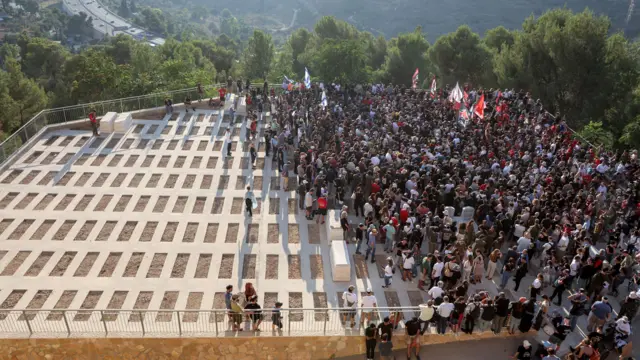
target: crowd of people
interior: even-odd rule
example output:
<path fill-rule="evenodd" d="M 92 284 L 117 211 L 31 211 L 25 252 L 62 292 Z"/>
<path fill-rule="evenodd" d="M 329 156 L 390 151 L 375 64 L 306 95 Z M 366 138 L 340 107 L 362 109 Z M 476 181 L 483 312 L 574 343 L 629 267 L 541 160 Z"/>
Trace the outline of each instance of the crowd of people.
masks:
<path fill-rule="evenodd" d="M 639 166 L 636 151 L 608 151 L 577 139 L 560 114 L 552 115 L 527 91 L 464 88 L 464 98 L 457 103 L 448 100 L 450 88 L 435 92 L 388 85 L 352 86 L 314 84 L 308 89 L 303 86 L 276 95 L 265 82 L 263 89 L 245 86 L 249 107 L 248 122 L 263 122 L 266 157 L 272 157 L 282 177 L 282 190 L 295 190 L 306 217 L 323 223 L 327 207 L 338 208 L 345 241 L 356 243 L 355 253 L 383 268 L 385 287 L 393 287 L 396 269 L 401 273 L 401 281 L 417 281 L 417 287 L 427 292 L 429 300 L 415 320 L 422 334 L 432 323 L 438 332 L 484 330 L 522 332 L 553 325 L 552 339 L 558 345 L 576 326 L 578 317 L 587 315 L 589 331 L 596 333 L 613 320 L 609 298 L 626 292 L 617 321 L 629 323 L 635 317 L 640 300 L 637 292 L 637 253 L 640 242 Z M 494 298 L 483 292 L 469 294 L 470 285 L 494 279 L 501 289 L 519 290 L 527 274 L 536 277 L 530 284 L 525 284 L 527 295 L 510 301 L 504 291 Z M 554 323 L 553 299 L 556 305 L 570 307 L 569 316 Z M 344 307 L 358 302 L 356 294 L 343 296 Z M 386 253 L 385 263 L 377 263 L 376 244 Z M 623 335 L 615 341 L 619 351 L 627 344 Z M 262 113 L 266 107 L 272 111 L 270 120 L 265 122 Z M 582 343 L 576 354 L 589 352 Z M 226 89 L 219 94 L 224 101 Z M 592 341 L 588 346 L 599 349 Z"/>

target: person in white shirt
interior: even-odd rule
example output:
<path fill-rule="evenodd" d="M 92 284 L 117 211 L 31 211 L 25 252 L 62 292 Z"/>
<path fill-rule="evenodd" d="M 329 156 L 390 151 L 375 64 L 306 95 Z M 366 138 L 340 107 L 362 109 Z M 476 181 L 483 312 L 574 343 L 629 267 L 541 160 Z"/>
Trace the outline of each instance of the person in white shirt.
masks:
<path fill-rule="evenodd" d="M 421 332 L 422 336 L 428 330 L 429 324 L 433 318 L 436 309 L 433 306 L 433 300 L 428 300 L 426 304 L 421 304 L 418 306 L 420 310 L 420 314 L 419 319 L 423 326 Z"/>
<path fill-rule="evenodd" d="M 433 266 L 431 277 L 432 279 L 432 284 L 436 283 L 440 280 L 442 272 L 444 265 L 442 261 L 438 256 L 437 258 L 437 262 Z"/>
<path fill-rule="evenodd" d="M 529 250 L 531 245 L 530 233 L 529 232 L 525 232 L 523 236 L 518 239 L 517 244 L 517 252 L 520 253 L 524 250 Z"/>
<path fill-rule="evenodd" d="M 412 281 L 412 270 L 415 263 L 415 259 L 414 258 L 410 252 L 405 252 L 402 257 L 403 257 L 403 273 L 402 280 L 405 281 L 408 279 L 411 283 Z"/>
<path fill-rule="evenodd" d="M 385 285 L 381 287 L 386 288 L 390 286 L 393 275 L 393 261 L 391 257 L 387 257 L 387 264 L 384 268 L 384 279 Z"/>
<path fill-rule="evenodd" d="M 540 292 L 542 287 L 543 280 L 543 276 L 542 274 L 538 274 L 535 280 L 534 280 L 530 289 L 530 299 L 537 300 L 537 296 Z"/>
<path fill-rule="evenodd" d="M 305 194 L 304 205 L 305 203 L 306 215 L 307 219 L 311 219 L 311 212 L 313 204 L 313 191 L 311 190 Z"/>
<path fill-rule="evenodd" d="M 436 299 L 440 297 L 444 294 L 444 290 L 442 288 L 444 284 L 442 281 L 439 281 L 436 286 L 432 287 L 428 292 L 428 296 L 429 295 L 431 299 Z"/>
<path fill-rule="evenodd" d="M 363 296 L 361 306 L 363 308 L 362 312 L 361 321 L 361 325 L 364 325 L 366 317 L 367 323 L 371 322 L 374 310 L 372 309 L 377 307 L 377 301 L 376 297 L 372 294 L 372 290 L 369 286 L 367 289 L 367 295 Z"/>
<path fill-rule="evenodd" d="M 565 231 L 561 237 L 558 242 L 556 246 L 556 255 L 558 259 L 562 259 L 564 256 L 568 247 L 570 239 L 569 238 L 567 233 Z"/>
<path fill-rule="evenodd" d="M 440 304 L 437 309 L 437 312 L 439 315 L 437 330 L 438 334 L 445 334 L 449 318 L 451 314 L 454 309 L 454 305 L 449 302 L 448 296 L 443 297 L 443 303 Z"/>
<path fill-rule="evenodd" d="M 357 304 L 357 295 L 354 293 L 355 289 L 355 285 L 350 285 L 348 289 L 342 294 L 343 306 L 345 308 L 349 308 L 343 314 L 343 320 L 346 326 L 347 322 L 347 318 L 351 318 L 351 327 L 353 328 L 355 325 L 355 319 Z"/>

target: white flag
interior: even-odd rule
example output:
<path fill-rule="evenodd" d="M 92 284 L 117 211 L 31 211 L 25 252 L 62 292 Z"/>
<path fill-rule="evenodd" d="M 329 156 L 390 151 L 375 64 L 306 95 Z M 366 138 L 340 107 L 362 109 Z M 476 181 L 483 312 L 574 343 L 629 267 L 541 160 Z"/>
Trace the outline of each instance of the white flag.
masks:
<path fill-rule="evenodd" d="M 463 98 L 463 94 L 460 88 L 458 83 L 456 83 L 456 85 L 454 89 L 451 92 L 449 96 L 448 100 L 452 102 L 457 103 L 461 102 Z"/>
<path fill-rule="evenodd" d="M 328 101 L 327 100 L 325 91 L 322 92 L 321 104 L 324 110 L 328 105 Z"/>
<path fill-rule="evenodd" d="M 304 83 L 306 88 L 309 89 L 311 86 L 311 82 L 310 75 L 306 67 L 305 68 L 305 72 Z"/>

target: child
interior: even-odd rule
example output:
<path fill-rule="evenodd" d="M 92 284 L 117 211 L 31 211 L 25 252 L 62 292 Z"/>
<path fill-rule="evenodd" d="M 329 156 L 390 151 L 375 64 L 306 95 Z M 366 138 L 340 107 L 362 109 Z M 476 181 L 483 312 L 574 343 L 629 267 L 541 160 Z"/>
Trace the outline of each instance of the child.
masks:
<path fill-rule="evenodd" d="M 278 329 L 278 330 L 282 330 L 283 326 L 282 321 L 282 316 L 280 310 L 282 306 L 282 302 L 275 302 L 275 307 L 272 311 L 272 330 L 275 331 L 277 325 Z"/>

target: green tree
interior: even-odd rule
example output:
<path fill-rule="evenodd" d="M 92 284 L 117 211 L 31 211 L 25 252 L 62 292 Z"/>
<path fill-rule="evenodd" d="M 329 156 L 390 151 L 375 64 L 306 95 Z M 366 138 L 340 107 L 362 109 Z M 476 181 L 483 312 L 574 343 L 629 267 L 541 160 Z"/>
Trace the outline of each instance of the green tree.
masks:
<path fill-rule="evenodd" d="M 628 123 L 624 128 L 622 132 L 622 136 L 620 138 L 620 143 L 623 145 L 633 149 L 637 149 L 640 148 L 640 116 L 637 116 L 634 120 Z"/>
<path fill-rule="evenodd" d="M 52 85 L 51 84 L 56 82 L 61 69 L 70 55 L 68 51 L 61 45 L 44 38 L 29 38 L 26 44 L 21 41 L 23 47 L 21 50 L 21 68 L 23 73 L 30 78 L 39 80 L 48 90 Z"/>
<path fill-rule="evenodd" d="M 90 35 L 93 30 L 92 27 L 92 17 L 88 16 L 83 11 L 78 14 L 74 15 L 70 17 L 67 23 L 67 32 L 71 34 L 82 35 Z"/>
<path fill-rule="evenodd" d="M 0 98 L 3 104 L 3 110 L 0 114 L 0 120 L 3 132 L 11 133 L 28 121 L 34 115 L 39 111 L 46 107 L 48 100 L 47 96 L 43 89 L 34 81 L 24 76 L 21 70 L 20 65 L 14 58 L 8 58 L 5 64 L 7 71 L 0 71 Z"/>
<path fill-rule="evenodd" d="M 312 60 L 312 70 L 319 75 L 317 76 L 327 82 L 338 82 L 343 84 L 352 83 L 352 84 L 365 82 L 368 78 L 367 65 L 366 67 L 367 57 L 363 45 L 357 40 L 345 40 L 327 39 L 323 43 Z"/>
<path fill-rule="evenodd" d="M 131 13 L 132 14 L 133 14 L 137 13 L 138 9 L 136 5 L 135 0 L 131 0 L 129 4 L 129 9 Z"/>
<path fill-rule="evenodd" d="M 503 46 L 511 47 L 514 44 L 515 38 L 513 33 L 502 26 L 498 26 L 498 27 L 488 30 L 485 34 L 483 41 L 488 48 L 493 50 L 497 52 L 501 51 Z"/>
<path fill-rule="evenodd" d="M 312 33 L 304 28 L 300 28 L 293 32 L 289 38 L 288 42 L 292 61 L 291 67 L 296 76 L 300 77 L 304 76 L 304 71 L 305 65 L 300 61 L 299 56 L 305 52 L 310 41 L 312 37 Z"/>
<path fill-rule="evenodd" d="M 386 56 L 388 51 L 387 42 L 384 36 L 380 35 L 368 44 L 367 52 L 369 55 L 369 66 L 373 69 L 379 69 L 384 65 Z"/>
<path fill-rule="evenodd" d="M 122 17 L 127 18 L 131 16 L 131 12 L 127 3 L 127 0 L 121 0 L 120 7 L 119 5 L 118 11 L 118 15 L 120 15 Z"/>
<path fill-rule="evenodd" d="M 151 31 L 161 34 L 168 34 L 167 29 L 167 22 L 163 14 L 162 10 L 153 8 L 144 8 L 141 12 L 139 17 L 136 18 L 135 22 L 141 26 L 146 28 Z"/>
<path fill-rule="evenodd" d="M 604 128 L 602 122 L 590 122 L 579 131 L 579 135 L 586 140 L 593 144 L 597 146 L 602 146 L 607 149 L 612 148 L 615 140 L 613 134 L 609 131 Z"/>
<path fill-rule="evenodd" d="M 255 29 L 249 41 L 243 55 L 243 63 L 245 70 L 245 75 L 250 79 L 261 79 L 266 77 L 269 73 L 274 54 L 274 45 L 271 35 Z"/>
<path fill-rule="evenodd" d="M 411 78 L 416 68 L 420 68 L 425 75 L 428 61 L 426 54 L 429 48 L 429 43 L 425 38 L 421 28 L 417 27 L 413 33 L 400 34 L 393 42 L 393 46 L 389 48 L 384 66 L 385 70 L 385 77 L 390 81 L 396 84 L 403 84 L 407 85 L 411 83 Z"/>

